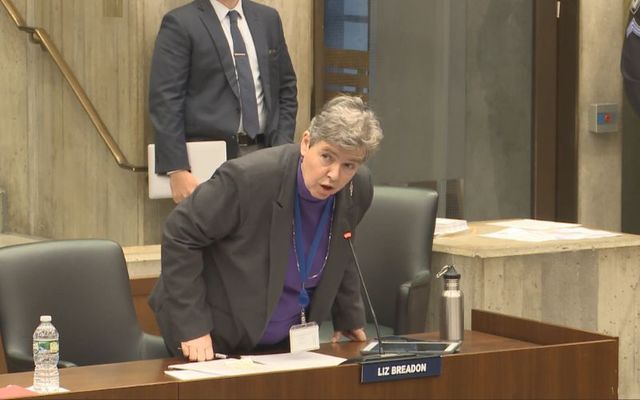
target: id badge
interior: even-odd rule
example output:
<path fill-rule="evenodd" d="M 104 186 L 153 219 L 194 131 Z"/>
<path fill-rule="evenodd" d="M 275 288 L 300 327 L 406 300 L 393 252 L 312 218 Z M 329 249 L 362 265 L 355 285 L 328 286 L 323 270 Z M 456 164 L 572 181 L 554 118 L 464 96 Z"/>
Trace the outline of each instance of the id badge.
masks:
<path fill-rule="evenodd" d="M 319 328 L 316 322 L 310 322 L 308 323 L 294 325 L 289 329 L 290 343 L 290 350 L 292 353 L 297 352 L 315 350 L 319 349 Z"/>

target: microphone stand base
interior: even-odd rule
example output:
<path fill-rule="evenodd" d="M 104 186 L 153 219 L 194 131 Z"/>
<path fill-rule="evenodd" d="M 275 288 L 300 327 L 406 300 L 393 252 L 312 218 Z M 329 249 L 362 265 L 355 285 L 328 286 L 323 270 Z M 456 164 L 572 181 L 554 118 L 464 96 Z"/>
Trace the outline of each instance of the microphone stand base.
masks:
<path fill-rule="evenodd" d="M 408 360 L 420 357 L 425 357 L 423 355 L 412 353 L 396 354 L 398 353 L 384 353 L 380 354 L 369 354 L 356 357 L 348 359 L 342 362 L 341 365 L 352 364 L 358 363 L 359 364 L 367 364 L 388 361 Z"/>

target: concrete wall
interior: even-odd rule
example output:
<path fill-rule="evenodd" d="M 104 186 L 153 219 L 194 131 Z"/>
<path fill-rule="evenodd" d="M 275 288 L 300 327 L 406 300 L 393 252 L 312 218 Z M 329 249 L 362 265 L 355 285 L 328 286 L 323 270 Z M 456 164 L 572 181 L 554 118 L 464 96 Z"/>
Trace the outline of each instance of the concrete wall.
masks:
<path fill-rule="evenodd" d="M 386 135 L 381 153 L 370 162 L 378 183 L 398 184 L 436 179 L 441 185 L 445 179 L 464 179 L 465 217 L 471 220 L 526 216 L 530 208 L 530 181 L 531 5 L 529 0 L 406 0 L 402 8 L 383 0 L 371 0 L 372 69 L 371 104 L 380 115 Z M 46 237 L 108 237 L 125 244 L 158 243 L 161 223 L 173 205 L 168 201 L 147 201 L 144 175 L 122 171 L 115 164 L 49 57 L 17 30 L 6 13 L 0 9 L 0 89 L 4 95 L 0 99 L 0 187 L 7 192 L 6 230 Z M 188 0 L 15 0 L 28 23 L 47 29 L 98 109 L 126 156 L 134 163 L 145 163 L 145 145 L 153 139 L 146 108 L 149 61 L 162 14 Z M 621 81 L 618 68 L 626 1 L 583 0 L 580 5 L 579 100 L 578 104 L 579 164 L 578 222 L 598 228 L 619 229 L 621 216 L 621 134 L 595 135 L 587 131 L 587 108 L 593 102 L 621 102 Z M 299 79 L 298 132 L 307 126 L 312 82 L 312 1 L 262 0 L 280 11 L 292 57 Z M 625 179 L 632 181 L 636 175 L 632 170 Z"/>
<path fill-rule="evenodd" d="M 29 219 L 27 189 L 29 175 L 26 162 L 29 139 L 27 132 L 27 98 L 26 81 L 27 59 L 26 54 L 28 45 L 23 32 L 18 31 L 9 16 L 2 10 L 0 18 L 0 64 L 2 72 L 0 76 L 0 90 L 3 94 L 0 99 L 0 188 L 6 190 L 10 189 L 15 192 L 13 199 L 16 204 L 22 204 L 22 207 L 14 207 L 7 211 L 6 219 L 3 223 L 4 227 L 8 228 L 10 220 L 14 224 L 23 227 L 28 226 Z M 16 8 L 24 13 L 26 9 L 26 0 L 15 1 Z M 7 195 L 3 201 L 7 202 Z"/>
<path fill-rule="evenodd" d="M 146 198 L 146 175 L 128 172 L 117 167 L 72 93 L 48 55 L 29 42 L 26 34 L 17 30 L 4 10 L 0 8 L 0 48 L 3 56 L 0 60 L 0 90 L 4 94 L 0 100 L 0 118 L 3 122 L 0 138 L 0 186 L 8 193 L 8 230 L 39 236 L 57 238 L 86 237 L 107 237 L 126 245 L 159 243 L 161 225 L 172 206 L 171 201 L 151 201 Z M 147 114 L 148 75 L 150 59 L 162 14 L 188 0 L 20 0 L 16 3 L 28 24 L 46 29 L 81 83 L 126 157 L 134 164 L 146 164 L 146 144 L 154 140 Z M 262 0 L 263 3 L 276 7 L 280 12 L 298 80 L 300 111 L 298 115 L 298 130 L 306 129 L 309 121 L 312 65 L 312 1 Z"/>
<path fill-rule="evenodd" d="M 622 136 L 620 132 L 605 134 L 593 134 L 588 131 L 588 110 L 590 104 L 600 102 L 622 103 L 622 80 L 619 70 L 620 58 L 624 26 L 626 18 L 624 11 L 629 2 L 625 0 L 606 1 L 594 0 L 584 0 L 580 2 L 579 25 L 579 67 L 577 124 L 578 136 L 578 222 L 590 226 L 618 231 L 621 226 L 621 214 Z"/>

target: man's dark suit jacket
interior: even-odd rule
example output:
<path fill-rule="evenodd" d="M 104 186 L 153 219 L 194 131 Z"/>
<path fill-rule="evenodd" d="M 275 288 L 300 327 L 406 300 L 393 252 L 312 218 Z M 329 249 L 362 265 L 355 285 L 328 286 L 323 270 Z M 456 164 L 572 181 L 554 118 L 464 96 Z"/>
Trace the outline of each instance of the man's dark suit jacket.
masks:
<path fill-rule="evenodd" d="M 197 0 L 191 3 L 173 10 L 164 17 L 157 38 L 151 66 L 149 106 L 151 121 L 156 131 L 156 172 L 161 173 L 181 169 L 189 169 L 185 141 L 218 140 L 227 140 L 228 159 L 237 156 L 238 147 L 236 135 L 240 120 L 240 100 L 233 58 L 221 24 L 209 0 Z M 246 0 L 242 0 L 242 8 L 252 35 L 257 55 L 267 116 L 264 135 L 267 147 L 293 142 L 297 107 L 296 78 L 285 41 L 280 18 L 275 9 Z"/>
<path fill-rule="evenodd" d="M 288 260 L 288 252 L 292 243 L 292 228 L 295 188 L 300 153 L 298 145 L 292 144 L 258 151 L 223 164 L 210 180 L 200 185 L 191 196 L 177 206 L 167 219 L 162 245 L 162 273 L 149 301 L 168 347 L 175 352 L 181 342 L 212 333 L 215 351 L 233 352 L 251 351 L 259 342 L 283 290 Z M 344 232 L 354 230 L 372 201 L 373 190 L 368 170 L 362 165 L 352 181 L 353 189 L 346 187 L 337 193 L 327 262 L 320 283 L 314 291 L 309 312 L 309 320 L 320 322 L 332 318 L 335 330 L 351 330 L 365 326 L 365 317 L 357 271 L 348 244 L 343 238 Z"/>
<path fill-rule="evenodd" d="M 631 15 L 627 26 L 627 30 L 622 49 L 621 64 L 621 72 L 623 76 L 623 83 L 624 91 L 631 106 L 638 116 L 640 116 L 640 32 L 636 32 L 638 28 L 632 29 L 632 22 L 636 27 L 640 26 L 640 10 L 631 10 Z"/>

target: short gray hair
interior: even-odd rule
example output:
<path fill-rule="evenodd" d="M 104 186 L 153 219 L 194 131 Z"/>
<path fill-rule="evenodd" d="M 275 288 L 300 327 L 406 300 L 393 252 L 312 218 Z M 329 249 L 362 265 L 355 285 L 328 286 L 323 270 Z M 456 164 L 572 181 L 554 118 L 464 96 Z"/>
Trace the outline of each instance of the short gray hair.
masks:
<path fill-rule="evenodd" d="M 347 95 L 339 95 L 325 104 L 320 112 L 312 120 L 308 130 L 310 134 L 310 146 L 320 141 L 325 141 L 333 145 L 349 150 L 363 149 L 365 159 L 376 152 L 383 136 L 379 121 L 373 112 L 368 107 L 361 98 Z"/>

